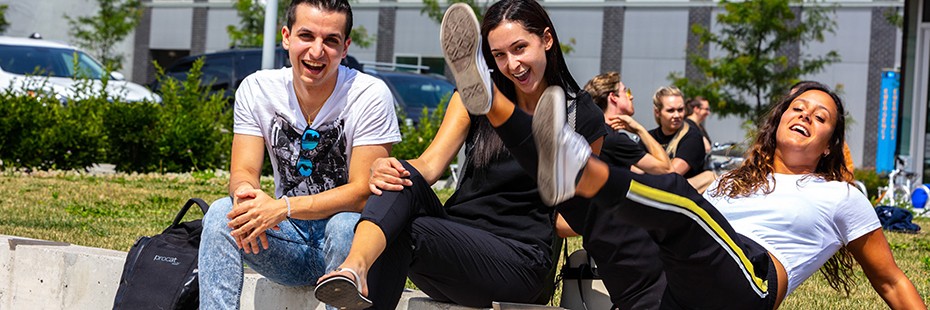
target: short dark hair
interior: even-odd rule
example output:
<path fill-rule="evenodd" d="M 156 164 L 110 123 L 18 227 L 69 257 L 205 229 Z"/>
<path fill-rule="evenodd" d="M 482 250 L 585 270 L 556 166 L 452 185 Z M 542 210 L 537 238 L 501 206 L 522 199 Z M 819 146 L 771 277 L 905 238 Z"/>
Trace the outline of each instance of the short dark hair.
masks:
<path fill-rule="evenodd" d="M 700 96 L 696 96 L 696 97 L 686 100 L 686 116 L 689 116 L 693 114 L 696 107 L 700 107 L 702 105 L 701 102 L 706 100 L 704 97 Z"/>
<path fill-rule="evenodd" d="M 345 39 L 349 38 L 353 24 L 353 16 L 351 8 L 347 0 L 292 0 L 287 10 L 287 26 L 289 30 L 296 21 L 296 9 L 298 5 L 305 4 L 319 8 L 325 11 L 340 13 L 344 13 L 346 16 L 346 21 L 344 31 Z"/>

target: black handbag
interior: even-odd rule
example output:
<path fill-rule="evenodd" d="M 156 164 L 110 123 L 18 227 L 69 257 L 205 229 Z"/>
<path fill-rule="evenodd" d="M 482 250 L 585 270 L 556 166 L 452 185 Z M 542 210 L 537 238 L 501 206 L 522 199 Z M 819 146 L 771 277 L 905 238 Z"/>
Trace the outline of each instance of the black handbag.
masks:
<path fill-rule="evenodd" d="M 202 228 L 202 224 L 200 219 L 182 223 L 180 222 L 192 205 L 197 204 L 205 215 L 209 207 L 204 201 L 198 198 L 191 198 L 181 209 L 170 226 L 160 234 L 150 237 L 143 236 L 138 239 L 128 253 L 115 299 L 113 309 L 197 309 L 199 305 L 198 263 L 198 252 Z"/>

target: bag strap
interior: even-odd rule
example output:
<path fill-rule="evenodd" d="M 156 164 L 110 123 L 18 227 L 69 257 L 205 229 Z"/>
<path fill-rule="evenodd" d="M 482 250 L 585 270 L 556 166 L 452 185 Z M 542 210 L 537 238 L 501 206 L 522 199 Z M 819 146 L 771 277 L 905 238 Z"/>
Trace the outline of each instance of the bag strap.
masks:
<path fill-rule="evenodd" d="M 565 273 L 565 268 L 568 264 L 568 238 L 559 238 L 557 235 L 555 238 L 561 240 L 561 253 L 558 253 L 559 256 L 556 262 L 557 266 L 557 271 L 556 276 L 554 280 L 553 287 L 553 291 L 551 297 L 550 295 L 549 304 L 554 305 L 555 297 L 556 296 L 555 292 L 558 288 L 564 284 L 563 280 Z"/>
<path fill-rule="evenodd" d="M 206 214 L 209 208 L 209 206 L 206 202 L 199 198 L 190 198 L 181 209 L 169 227 L 170 228 L 174 227 L 180 224 L 180 222 L 193 204 L 197 204 L 203 213 Z"/>
<path fill-rule="evenodd" d="M 666 151 L 670 158 L 674 158 L 677 152 L 677 148 L 680 141 L 685 135 L 689 130 L 690 126 L 685 122 L 683 122 L 682 127 L 669 143 L 666 148 Z"/>
<path fill-rule="evenodd" d="M 576 281 L 580 299 L 584 310 L 589 310 L 587 306 L 585 297 L 583 283 L 585 266 L 588 269 L 592 268 L 590 264 L 586 266 L 584 264 L 578 267 L 578 280 Z M 587 257 L 590 263 L 590 256 L 585 253 Z"/>

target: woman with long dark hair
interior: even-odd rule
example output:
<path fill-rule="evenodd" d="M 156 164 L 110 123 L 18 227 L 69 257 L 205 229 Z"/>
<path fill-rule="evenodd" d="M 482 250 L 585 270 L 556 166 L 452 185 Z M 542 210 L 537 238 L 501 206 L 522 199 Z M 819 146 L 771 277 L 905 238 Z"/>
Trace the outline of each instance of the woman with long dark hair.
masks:
<path fill-rule="evenodd" d="M 770 111 L 742 166 L 724 175 L 702 196 L 678 175 L 651 176 L 635 174 L 620 167 L 611 167 L 593 157 L 587 145 L 565 127 L 565 110 L 558 105 L 540 103 L 533 121 L 532 133 L 539 149 L 540 191 L 547 204 L 555 204 L 574 196 L 591 198 L 594 204 L 611 210 L 619 221 L 645 228 L 659 247 L 668 285 L 662 300 L 662 308 L 776 309 L 785 297 L 825 264 L 844 246 L 860 265 L 873 287 L 892 309 L 927 309 L 913 284 L 897 266 L 869 201 L 850 184 L 843 154 L 845 114 L 841 99 L 823 85 L 805 85 L 785 98 Z M 849 260 L 825 269 L 833 287 L 845 287 L 849 280 Z"/>
<path fill-rule="evenodd" d="M 555 211 L 540 200 L 535 180 L 535 171 L 528 172 L 516 158 L 529 158 L 525 164 L 535 165 L 535 150 L 532 139 L 508 140 L 497 133 L 508 128 L 528 128 L 540 97 L 548 86 L 558 86 L 573 103 L 570 109 L 577 119 L 575 130 L 597 149 L 605 132 L 601 112 L 586 93 L 581 90 L 567 69 L 555 30 L 545 10 L 535 1 L 505 1 L 496 2 L 489 8 L 480 29 L 472 9 L 462 3 L 451 6 L 443 18 L 441 39 L 446 58 L 455 75 L 458 88 L 450 100 L 448 110 L 434 140 L 418 158 L 404 161 L 393 158 L 380 159 L 373 164 L 369 185 L 373 194 L 365 206 L 348 256 L 340 268 L 320 279 L 314 295 L 321 301 L 343 309 L 395 309 L 407 277 L 433 299 L 475 307 L 490 307 L 492 301 L 531 303 L 548 301 L 551 283 L 546 282 L 552 268 L 551 242 L 554 236 Z M 443 206 L 429 186 L 440 177 L 463 144 L 467 153 L 456 192 Z M 491 111 L 492 107 L 510 107 L 506 112 Z"/>

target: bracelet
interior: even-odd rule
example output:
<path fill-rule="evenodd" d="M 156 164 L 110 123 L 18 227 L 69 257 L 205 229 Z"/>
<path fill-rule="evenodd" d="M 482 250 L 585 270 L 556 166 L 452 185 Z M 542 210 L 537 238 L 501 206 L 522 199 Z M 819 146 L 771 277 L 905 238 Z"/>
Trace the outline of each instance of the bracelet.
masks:
<path fill-rule="evenodd" d="M 286 195 L 282 195 L 287 207 L 287 214 L 286 216 L 289 220 L 291 217 L 291 205 L 287 196 Z"/>

